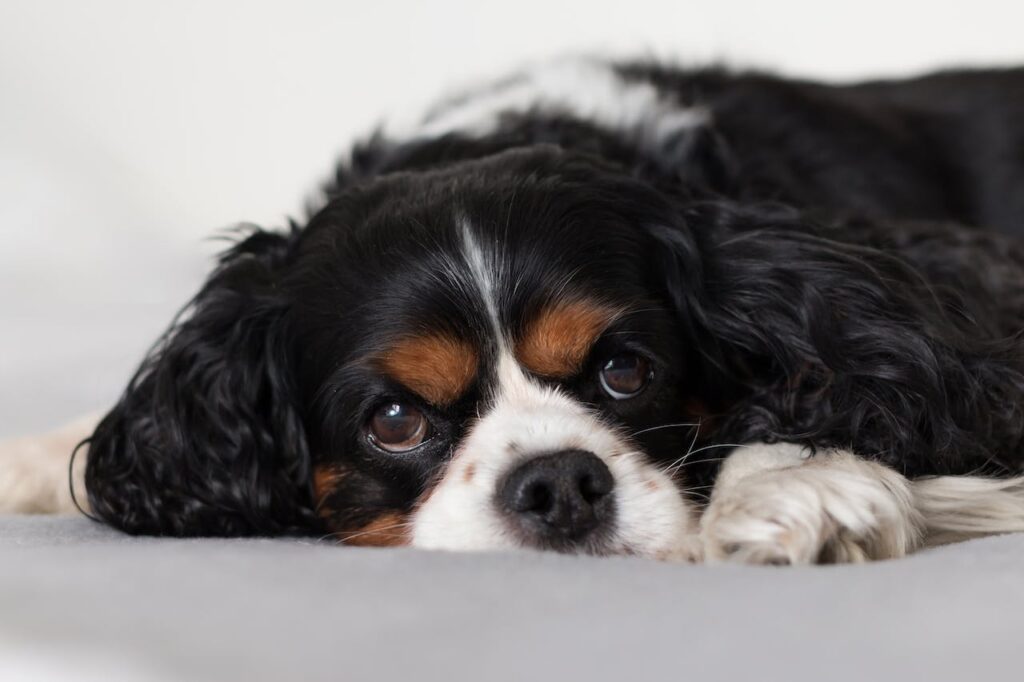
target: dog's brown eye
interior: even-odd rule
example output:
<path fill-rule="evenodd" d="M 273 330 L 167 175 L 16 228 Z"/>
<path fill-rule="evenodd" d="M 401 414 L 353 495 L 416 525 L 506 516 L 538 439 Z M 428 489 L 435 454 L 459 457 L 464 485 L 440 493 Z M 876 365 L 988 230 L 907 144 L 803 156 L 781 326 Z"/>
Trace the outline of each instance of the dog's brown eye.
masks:
<path fill-rule="evenodd" d="M 653 372 L 648 361 L 638 355 L 628 354 L 622 354 L 609 359 L 598 374 L 602 388 L 610 396 L 618 400 L 634 397 L 645 388 L 653 376 Z"/>
<path fill-rule="evenodd" d="M 429 435 L 429 422 L 421 411 L 409 405 L 400 403 L 388 403 L 377 409 L 372 416 L 368 424 L 368 435 L 372 442 L 380 448 L 393 452 L 403 452 L 413 449 L 425 441 Z"/>

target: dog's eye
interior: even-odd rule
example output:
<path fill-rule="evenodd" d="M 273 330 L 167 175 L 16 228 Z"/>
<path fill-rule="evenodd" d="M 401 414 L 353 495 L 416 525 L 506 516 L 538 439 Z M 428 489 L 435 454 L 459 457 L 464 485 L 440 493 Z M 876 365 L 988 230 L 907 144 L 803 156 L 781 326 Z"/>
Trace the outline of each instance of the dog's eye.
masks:
<path fill-rule="evenodd" d="M 646 388 L 653 376 L 653 372 L 648 361 L 638 355 L 630 354 L 622 354 L 613 357 L 607 361 L 600 371 L 599 378 L 602 389 L 611 397 L 618 400 L 634 397 Z"/>
<path fill-rule="evenodd" d="M 425 441 L 430 436 L 430 424 L 421 411 L 410 405 L 399 403 L 388 403 L 378 408 L 371 417 L 367 427 L 369 439 L 380 448 L 393 452 L 403 452 L 414 449 Z"/>

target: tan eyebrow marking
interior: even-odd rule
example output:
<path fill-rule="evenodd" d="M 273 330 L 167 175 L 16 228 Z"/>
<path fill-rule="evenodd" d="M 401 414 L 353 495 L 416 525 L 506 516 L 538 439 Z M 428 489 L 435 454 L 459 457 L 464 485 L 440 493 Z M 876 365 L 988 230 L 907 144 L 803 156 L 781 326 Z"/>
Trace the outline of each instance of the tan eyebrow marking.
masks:
<path fill-rule="evenodd" d="M 375 358 L 379 368 L 393 378 L 432 404 L 443 406 L 451 404 L 466 392 L 476 377 L 479 357 L 476 348 L 468 342 L 452 335 L 437 333 L 430 333 L 421 335 L 405 337 Z"/>
<path fill-rule="evenodd" d="M 606 329 L 621 313 L 621 309 L 591 300 L 573 300 L 555 303 L 544 308 L 530 322 L 515 347 L 516 357 L 523 366 L 538 375 L 555 378 L 567 378 L 577 374 L 595 342 Z"/>

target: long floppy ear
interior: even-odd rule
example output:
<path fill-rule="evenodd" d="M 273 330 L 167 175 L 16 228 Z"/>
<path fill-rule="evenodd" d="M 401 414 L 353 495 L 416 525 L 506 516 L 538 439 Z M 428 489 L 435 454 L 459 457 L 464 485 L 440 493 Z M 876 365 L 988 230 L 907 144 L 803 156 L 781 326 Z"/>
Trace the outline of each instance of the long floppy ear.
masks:
<path fill-rule="evenodd" d="M 288 304 L 276 287 L 298 232 L 294 228 L 290 236 L 257 231 L 223 255 L 219 265 L 185 311 L 149 353 L 114 409 L 100 422 L 89 443 L 86 486 L 93 512 L 110 524 L 129 532 L 171 535 L 233 535 L 301 532 L 313 524 L 309 501 L 309 458 L 303 426 L 297 409 L 286 330 Z"/>
<path fill-rule="evenodd" d="M 853 447 L 858 453 L 886 461 L 907 474 L 968 472 L 983 467 L 996 468 L 1024 444 L 1024 377 L 1019 353 L 985 317 L 984 282 L 967 264 L 959 274 L 927 274 L 922 263 L 897 250 L 899 242 L 922 245 L 927 240 L 955 239 L 955 233 L 921 225 L 819 224 L 788 209 L 707 204 L 683 210 L 684 227 L 654 228 L 667 292 L 711 373 L 705 390 L 732 395 L 733 401 L 718 423 L 717 442 L 792 439 L 813 445 Z M 946 287 L 934 277 L 958 279 L 960 287 Z M 980 294 L 969 302 L 958 292 L 973 288 Z"/>

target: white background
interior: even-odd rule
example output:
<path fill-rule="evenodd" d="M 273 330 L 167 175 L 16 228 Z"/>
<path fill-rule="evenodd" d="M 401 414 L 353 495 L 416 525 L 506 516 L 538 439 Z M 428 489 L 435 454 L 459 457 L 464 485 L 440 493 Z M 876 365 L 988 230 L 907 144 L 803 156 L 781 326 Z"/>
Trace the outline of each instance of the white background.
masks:
<path fill-rule="evenodd" d="M 632 0 L 623 2 L 477 1 L 242 2 L 0 1 L 0 435 L 37 428 L 111 401 L 147 345 L 196 286 L 216 245 L 203 238 L 242 220 L 274 226 L 296 212 L 348 143 L 388 114 L 399 114 L 454 86 L 547 56 L 577 52 L 658 55 L 694 64 L 718 61 L 834 80 L 909 74 L 941 66 L 1024 64 L 1024 2 L 941 2 L 713 1 L 699 2 Z"/>

